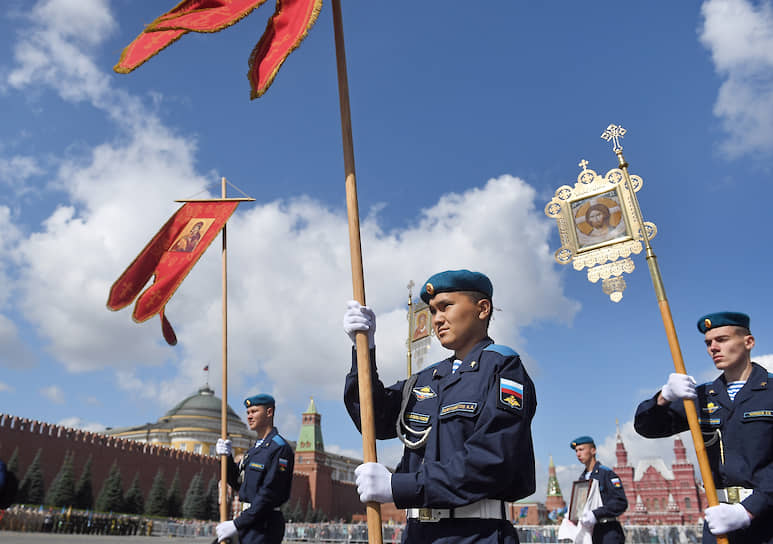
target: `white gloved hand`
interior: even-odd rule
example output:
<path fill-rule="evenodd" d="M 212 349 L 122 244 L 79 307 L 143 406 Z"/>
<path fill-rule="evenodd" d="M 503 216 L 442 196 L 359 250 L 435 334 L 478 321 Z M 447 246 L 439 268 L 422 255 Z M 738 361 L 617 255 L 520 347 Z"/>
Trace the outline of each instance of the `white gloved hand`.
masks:
<path fill-rule="evenodd" d="M 582 514 L 581 519 L 580 517 L 580 522 L 585 528 L 590 529 L 598 522 L 592 510 L 588 510 Z"/>
<path fill-rule="evenodd" d="M 751 519 L 749 514 L 742 504 L 732 504 L 720 503 L 719 505 L 705 509 L 705 519 L 708 525 L 710 532 L 715 535 L 726 534 L 739 529 L 747 528 L 751 523 Z"/>
<path fill-rule="evenodd" d="M 671 373 L 666 384 L 662 387 L 661 394 L 663 399 L 669 402 L 679 399 L 695 399 L 697 396 L 695 386 L 696 382 L 692 376 L 678 373 Z"/>
<path fill-rule="evenodd" d="M 232 443 L 230 439 L 226 439 L 218 438 L 215 450 L 218 455 L 232 455 Z"/>
<path fill-rule="evenodd" d="M 229 538 L 237 533 L 237 529 L 235 525 L 234 521 L 230 520 L 218 524 L 216 527 L 216 531 L 218 542 L 222 541 Z"/>
<path fill-rule="evenodd" d="M 376 316 L 374 312 L 367 306 L 361 306 L 357 301 L 351 300 L 347 302 L 347 309 L 343 318 L 343 326 L 344 330 L 351 340 L 353 344 L 357 344 L 355 339 L 357 331 L 367 331 L 369 348 L 373 348 L 375 344 Z"/>
<path fill-rule="evenodd" d="M 361 502 L 365 503 L 369 502 L 388 503 L 393 502 L 391 482 L 392 474 L 385 466 L 379 463 L 370 462 L 359 465 L 355 470 L 357 489 Z"/>

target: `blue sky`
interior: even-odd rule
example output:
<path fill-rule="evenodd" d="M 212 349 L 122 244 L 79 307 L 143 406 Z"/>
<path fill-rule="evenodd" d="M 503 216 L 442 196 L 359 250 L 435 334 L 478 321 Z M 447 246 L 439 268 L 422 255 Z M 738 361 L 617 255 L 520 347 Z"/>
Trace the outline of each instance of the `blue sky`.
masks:
<path fill-rule="evenodd" d="M 613 466 L 616 419 L 633 463 L 658 454 L 671 463 L 673 440 L 640 440 L 631 429 L 636 404 L 662 386 L 673 366 L 644 257 L 639 254 L 622 301 L 616 305 L 581 273 L 555 263 L 553 254 L 560 244 L 555 224 L 542 211 L 558 186 L 574 183 L 583 157 L 601 174 L 617 165 L 611 146 L 599 137 L 609 123 L 620 123 L 629 131 L 622 142 L 631 172 L 645 179 L 639 198 L 645 218 L 659 227 L 654 243 L 688 371 L 702 382 L 717 375 L 694 325 L 700 314 L 725 309 L 749 312 L 757 339 L 754 360 L 772 362 L 768 221 L 773 142 L 773 9 L 770 1 L 720 0 L 626 4 L 602 2 L 497 2 L 485 4 L 423 2 L 388 5 L 348 1 L 343 6 L 367 296 L 378 317 L 377 341 L 381 375 L 389 384 L 405 375 L 406 285 L 448 268 L 480 269 L 492 277 L 497 312 L 491 336 L 521 353 L 537 386 L 539 405 L 533 427 L 538 475 L 536 498 L 544 498 L 548 458 L 553 455 L 565 491 L 579 467 L 567 442 L 584 433 L 596 437 L 601 461 Z M 321 413 L 327 449 L 360 457 L 361 442 L 341 402 L 343 378 L 349 367 L 349 343 L 340 321 L 351 292 L 343 165 L 330 5 L 326 4 L 304 44 L 290 56 L 266 96 L 250 102 L 246 61 L 272 10 L 267 4 L 235 26 L 213 35 L 187 35 L 128 76 L 111 71 L 122 50 L 149 22 L 176 2 L 124 0 L 9 0 L 0 21 L 0 412 L 95 430 L 153 421 L 204 383 L 203 366 L 210 365 L 209 383 L 220 389 L 220 252 L 215 241 L 166 308 L 180 341 L 174 349 L 163 343 L 157 319 L 134 325 L 129 309 L 113 313 L 104 307 L 110 286 L 178 205 L 174 199 L 218 194 L 221 175 L 257 201 L 241 205 L 229 224 L 229 401 L 238 410 L 244 396 L 266 390 L 279 398 L 277 426 L 293 440 L 311 396 Z M 379 444 L 379 459 L 394 464 L 401 448 L 395 441 Z M 430 357 L 446 357 L 436 343 Z"/>

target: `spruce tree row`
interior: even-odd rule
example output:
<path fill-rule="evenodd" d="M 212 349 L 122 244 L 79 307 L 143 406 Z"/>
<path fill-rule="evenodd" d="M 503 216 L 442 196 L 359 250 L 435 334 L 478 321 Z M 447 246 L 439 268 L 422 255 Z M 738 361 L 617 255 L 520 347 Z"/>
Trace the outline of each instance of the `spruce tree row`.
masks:
<path fill-rule="evenodd" d="M 147 500 L 143 496 L 140 484 L 140 473 L 136 473 L 128 490 L 124 493 L 121 471 L 116 460 L 112 465 L 99 493 L 94 500 L 91 471 L 93 462 L 91 455 L 87 460 L 78 481 L 74 481 L 74 453 L 66 452 L 62 465 L 46 494 L 44 487 L 44 477 L 41 465 L 42 447 L 37 452 L 20 483 L 15 502 L 21 504 L 42 504 L 59 507 L 71 507 L 85 510 L 94 508 L 98 511 L 133 514 L 145 514 L 151 516 L 217 520 L 219 515 L 218 500 L 218 482 L 215 476 L 211 477 L 205 492 L 202 472 L 197 473 L 192 479 L 183 499 L 179 469 L 175 473 L 171 483 L 167 489 L 162 468 L 156 472 Z M 16 447 L 7 465 L 9 471 L 18 473 L 18 449 Z"/>

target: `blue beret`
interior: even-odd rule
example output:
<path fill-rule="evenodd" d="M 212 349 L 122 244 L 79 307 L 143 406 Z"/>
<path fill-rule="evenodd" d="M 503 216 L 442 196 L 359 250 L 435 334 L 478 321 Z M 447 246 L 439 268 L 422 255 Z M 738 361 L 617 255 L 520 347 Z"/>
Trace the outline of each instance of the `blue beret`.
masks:
<path fill-rule="evenodd" d="M 589 436 L 582 436 L 577 438 L 570 443 L 570 447 L 574 450 L 578 445 L 586 444 L 590 444 L 595 447 L 594 440 Z"/>
<path fill-rule="evenodd" d="M 704 316 L 699 319 L 697 323 L 697 327 L 700 332 L 705 334 L 709 330 L 713 328 L 725 326 L 737 326 L 750 329 L 750 317 L 746 314 L 735 312 L 716 312 Z"/>
<path fill-rule="evenodd" d="M 463 269 L 461 270 L 449 270 L 435 274 L 428 279 L 422 287 L 420 294 L 421 299 L 428 304 L 430 300 L 434 295 L 444 292 L 471 291 L 481 292 L 491 299 L 493 292 L 493 287 L 491 282 L 487 276 L 481 273 Z"/>
<path fill-rule="evenodd" d="M 262 405 L 275 406 L 275 399 L 271 395 L 265 394 L 258 394 L 247 398 L 244 402 L 245 407 L 248 407 L 256 405 Z"/>

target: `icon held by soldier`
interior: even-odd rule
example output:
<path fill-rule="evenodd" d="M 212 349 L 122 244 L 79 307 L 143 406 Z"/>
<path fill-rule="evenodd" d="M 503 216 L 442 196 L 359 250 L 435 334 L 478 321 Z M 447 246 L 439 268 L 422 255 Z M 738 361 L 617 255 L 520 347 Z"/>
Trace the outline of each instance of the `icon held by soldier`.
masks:
<path fill-rule="evenodd" d="M 395 503 L 398 508 L 407 508 L 407 523 L 402 542 L 441 542 L 518 543 L 518 537 L 505 512 L 505 501 L 514 501 L 531 495 L 535 489 L 534 458 L 530 425 L 536 409 L 536 398 L 534 386 L 517 353 L 507 346 L 497 345 L 488 335 L 493 289 L 491 282 L 484 274 L 467 270 L 449 270 L 431 276 L 423 285 L 420 296 L 429 306 L 432 329 L 443 347 L 453 352 L 451 356 L 388 387 L 381 382 L 376 371 L 375 340 L 376 320 L 374 311 L 351 300 L 342 320 L 344 329 L 354 343 L 356 331 L 366 331 L 373 370 L 373 394 L 376 439 L 399 437 L 405 446 L 402 458 L 394 473 L 379 463 L 365 463 L 354 470 L 361 502 Z M 353 347 L 351 369 L 346 378 L 344 396 L 346 407 L 355 425 L 360 428 L 360 414 L 356 352 Z"/>
<path fill-rule="evenodd" d="M 580 480 L 597 480 L 601 502 L 601 506 L 586 511 L 579 517 L 579 521 L 587 532 L 591 533 L 593 544 L 616 544 L 625 542 L 625 535 L 621 525 L 617 518 L 624 513 L 628 506 L 628 502 L 620 478 L 614 471 L 600 463 L 596 458 L 596 446 L 591 436 L 581 436 L 571 442 L 570 446 L 575 452 L 578 461 L 584 465 L 585 469 L 580 476 Z"/>
<path fill-rule="evenodd" d="M 765 368 L 751 361 L 751 351 L 756 341 L 750 330 L 750 318 L 747 314 L 724 311 L 705 315 L 698 320 L 697 327 L 703 335 L 707 351 L 720 375 L 713 381 L 697 385 L 692 376 L 672 373 L 661 390 L 638 406 L 634 423 L 637 433 L 648 438 L 668 437 L 688 429 L 683 400 L 694 400 L 719 501 L 719 505 L 705 509 L 703 542 L 715 542 L 714 535 L 726 535 L 731 543 L 773 543 L 773 399 L 772 376 Z"/>

